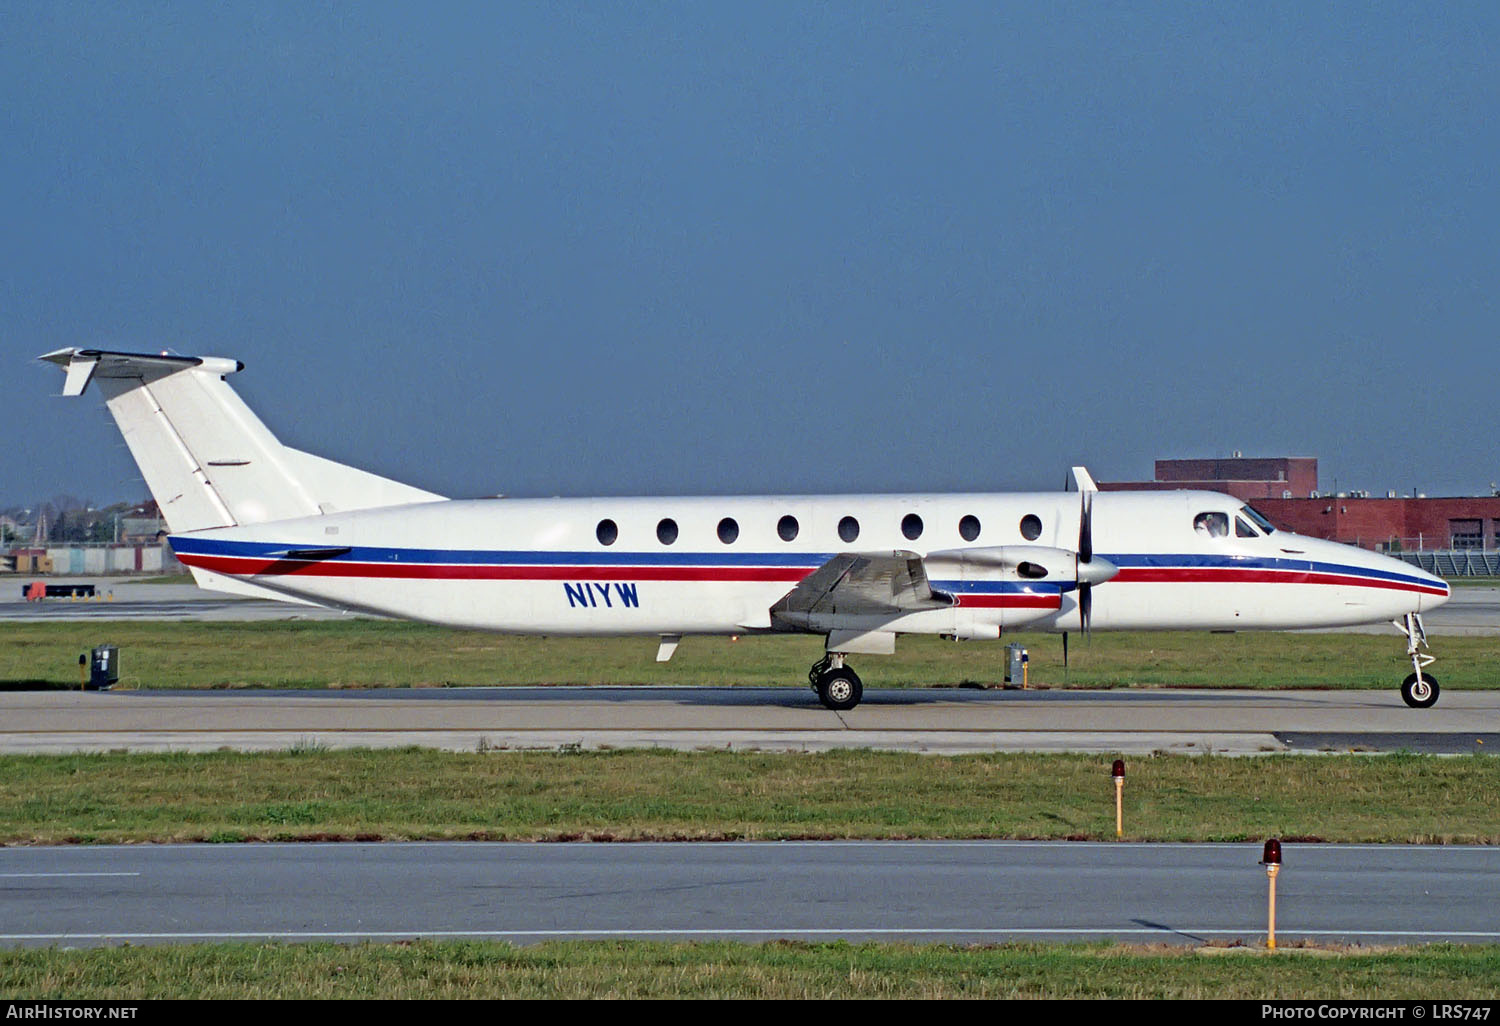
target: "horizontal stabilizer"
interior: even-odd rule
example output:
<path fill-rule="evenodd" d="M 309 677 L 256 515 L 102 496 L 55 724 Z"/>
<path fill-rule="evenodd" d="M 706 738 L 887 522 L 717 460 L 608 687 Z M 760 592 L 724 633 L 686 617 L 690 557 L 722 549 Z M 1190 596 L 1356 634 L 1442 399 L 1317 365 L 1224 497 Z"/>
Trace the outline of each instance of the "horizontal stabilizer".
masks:
<path fill-rule="evenodd" d="M 244 365 L 238 361 L 215 357 L 194 357 L 171 354 L 138 354 L 95 349 L 64 348 L 42 355 L 40 359 L 65 367 L 67 375 L 62 396 L 80 396 L 93 379 L 155 379 L 187 369 L 201 370 L 221 376 L 242 370 Z"/>
<path fill-rule="evenodd" d="M 251 598 L 277 601 L 319 608 L 332 608 L 308 599 L 267 588 L 238 578 L 231 577 L 196 567 L 189 567 L 198 588 Z"/>

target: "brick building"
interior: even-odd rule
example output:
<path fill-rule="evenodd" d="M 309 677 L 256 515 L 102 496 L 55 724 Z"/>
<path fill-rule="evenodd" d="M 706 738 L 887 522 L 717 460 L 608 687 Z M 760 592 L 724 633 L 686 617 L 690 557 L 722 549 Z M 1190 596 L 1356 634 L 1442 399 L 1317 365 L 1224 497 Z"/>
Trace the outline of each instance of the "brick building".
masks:
<path fill-rule="evenodd" d="M 1490 551 L 1500 549 L 1500 496 L 1371 498 L 1364 491 L 1325 495 L 1319 493 L 1316 458 L 1235 458 L 1208 460 L 1157 460 L 1153 482 L 1101 482 L 1101 490 L 1144 490 L 1197 489 L 1224 492 L 1250 502 L 1277 526 L 1301 534 L 1387 551 L 1449 549 Z"/>
<path fill-rule="evenodd" d="M 1218 459 L 1163 459 L 1155 461 L 1155 478 L 1149 482 L 1111 482 L 1099 484 L 1100 490 L 1206 490 L 1224 492 L 1249 501 L 1270 498 L 1304 498 L 1316 493 L 1318 482 L 1317 459 L 1311 457 L 1245 458 L 1236 453 L 1233 457 Z"/>
<path fill-rule="evenodd" d="M 1331 539 L 1373 549 L 1396 551 L 1436 549 L 1500 550 L 1500 497 L 1374 498 L 1351 494 L 1314 499 L 1257 499 L 1254 506 L 1280 527 L 1312 537 Z"/>

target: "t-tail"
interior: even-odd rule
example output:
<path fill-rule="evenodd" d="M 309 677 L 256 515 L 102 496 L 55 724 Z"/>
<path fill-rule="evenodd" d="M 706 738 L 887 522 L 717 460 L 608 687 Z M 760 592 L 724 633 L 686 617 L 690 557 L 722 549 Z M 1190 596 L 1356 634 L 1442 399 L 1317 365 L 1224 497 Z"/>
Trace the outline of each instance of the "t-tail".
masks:
<path fill-rule="evenodd" d="M 225 379 L 244 365 L 233 359 L 64 348 L 40 357 L 66 369 L 63 396 L 79 396 L 93 384 L 103 396 L 173 535 L 337 512 L 441 500 L 441 496 L 283 445 L 238 396 Z M 194 570 L 201 586 L 273 597 L 255 586 Z"/>

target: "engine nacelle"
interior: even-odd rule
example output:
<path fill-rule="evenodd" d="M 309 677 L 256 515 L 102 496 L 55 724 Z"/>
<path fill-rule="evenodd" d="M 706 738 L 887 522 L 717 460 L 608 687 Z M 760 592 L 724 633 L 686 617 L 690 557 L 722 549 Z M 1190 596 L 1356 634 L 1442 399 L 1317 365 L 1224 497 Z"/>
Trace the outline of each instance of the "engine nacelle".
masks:
<path fill-rule="evenodd" d="M 1081 562 L 1077 552 L 1054 547 L 1021 545 L 945 550 L 929 553 L 924 561 L 930 576 L 940 577 L 950 573 L 965 579 L 1002 579 L 1099 584 L 1115 576 L 1119 569 L 1107 560 L 1097 556 L 1086 562 Z"/>

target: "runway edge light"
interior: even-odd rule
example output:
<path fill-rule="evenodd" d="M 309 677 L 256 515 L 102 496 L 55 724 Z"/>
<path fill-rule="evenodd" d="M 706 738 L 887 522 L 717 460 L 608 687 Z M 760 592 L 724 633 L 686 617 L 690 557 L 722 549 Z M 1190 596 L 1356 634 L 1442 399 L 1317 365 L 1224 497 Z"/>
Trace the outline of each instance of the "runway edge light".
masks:
<path fill-rule="evenodd" d="M 1268 900 L 1268 923 L 1267 946 L 1268 950 L 1275 950 L 1276 890 L 1276 879 L 1282 864 L 1282 853 L 1280 839 L 1272 838 L 1265 842 L 1261 864 L 1265 866 L 1268 878 L 1269 893 Z"/>
<path fill-rule="evenodd" d="M 1115 784 L 1116 810 L 1116 834 L 1118 840 L 1123 837 L 1122 804 L 1122 797 L 1125 774 L 1125 764 L 1123 759 L 1116 759 L 1113 763 L 1111 773 Z"/>

